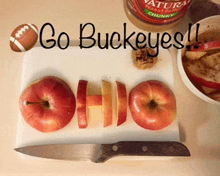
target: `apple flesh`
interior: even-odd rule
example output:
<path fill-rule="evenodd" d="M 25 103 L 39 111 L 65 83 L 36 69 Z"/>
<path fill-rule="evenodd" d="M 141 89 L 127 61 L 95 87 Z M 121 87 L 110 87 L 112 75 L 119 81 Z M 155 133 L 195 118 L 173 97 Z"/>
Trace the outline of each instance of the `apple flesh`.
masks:
<path fill-rule="evenodd" d="M 202 89 L 205 94 L 207 95 L 214 92 L 218 90 L 219 89 L 214 89 L 202 86 L 201 87 Z"/>
<path fill-rule="evenodd" d="M 102 80 L 102 101 L 103 105 L 102 107 L 104 118 L 104 127 L 106 127 L 112 125 L 112 114 L 113 116 L 112 111 L 112 87 L 111 83 L 106 81 Z"/>
<path fill-rule="evenodd" d="M 220 70 L 220 66 L 219 68 L 220 64 L 220 52 L 216 52 L 218 53 L 215 53 L 205 57 L 202 57 L 201 61 L 205 63 L 204 64 L 211 68 L 218 70 Z"/>
<path fill-rule="evenodd" d="M 87 91 L 88 81 L 84 80 L 79 80 L 77 92 L 77 110 L 78 124 L 79 128 L 86 128 L 88 126 L 87 113 Z"/>
<path fill-rule="evenodd" d="M 66 126 L 70 122 L 74 115 L 76 106 L 75 97 L 71 89 L 66 82 L 56 77 L 48 76 L 49 77 L 44 77 L 36 81 L 31 84 L 23 91 L 19 101 L 19 105 L 21 113 L 25 121 L 31 126 L 37 130 L 41 132 L 51 132 L 56 131 Z"/>
<path fill-rule="evenodd" d="M 117 126 L 119 126 L 125 122 L 127 118 L 127 93 L 125 85 L 123 83 L 116 81 L 117 89 L 117 117 L 118 121 L 117 122 Z"/>
<path fill-rule="evenodd" d="M 204 52 L 200 51 L 202 52 L 190 51 L 186 51 L 185 56 L 190 60 L 197 60 L 204 56 L 206 53 L 207 52 Z"/>
<path fill-rule="evenodd" d="M 220 40 L 216 41 L 213 41 L 202 44 L 196 44 L 191 46 L 191 51 L 204 51 L 209 50 L 216 49 L 220 48 Z"/>
<path fill-rule="evenodd" d="M 175 120 L 176 116 L 176 101 L 175 97 L 173 93 L 165 84 L 160 81 L 154 80 L 150 80 L 141 83 L 134 87 L 131 91 L 129 95 L 129 106 L 131 114 L 135 122 L 140 126 L 145 129 L 152 130 L 160 130 L 168 126 Z"/>

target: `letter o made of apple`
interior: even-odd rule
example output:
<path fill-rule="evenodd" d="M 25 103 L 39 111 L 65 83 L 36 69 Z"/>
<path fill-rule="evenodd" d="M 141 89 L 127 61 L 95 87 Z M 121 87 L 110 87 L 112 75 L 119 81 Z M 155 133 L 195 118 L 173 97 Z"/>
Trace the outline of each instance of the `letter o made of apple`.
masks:
<path fill-rule="evenodd" d="M 150 80 L 141 83 L 134 87 L 131 91 L 129 95 L 129 105 L 130 111 L 134 121 L 141 127 L 148 130 L 159 130 L 163 129 L 168 126 L 175 120 L 176 116 L 176 101 L 175 97 L 173 93 L 163 82 L 155 80 Z"/>
<path fill-rule="evenodd" d="M 50 76 L 40 78 L 40 79 L 32 83 L 23 91 L 19 101 L 20 109 L 22 115 L 25 121 L 32 127 L 41 132 L 51 132 L 56 131 L 66 126 L 70 122 L 73 117 L 75 112 L 76 104 L 75 97 L 71 89 L 67 83 L 60 79 L 56 77 Z"/>

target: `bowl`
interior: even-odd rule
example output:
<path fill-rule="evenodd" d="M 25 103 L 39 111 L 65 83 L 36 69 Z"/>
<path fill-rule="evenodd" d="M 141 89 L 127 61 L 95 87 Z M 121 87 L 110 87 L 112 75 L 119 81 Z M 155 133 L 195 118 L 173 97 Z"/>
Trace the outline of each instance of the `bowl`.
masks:
<path fill-rule="evenodd" d="M 179 72 L 184 83 L 189 90 L 194 94 L 203 100 L 209 103 L 213 104 L 220 105 L 220 102 L 212 99 L 207 96 L 194 86 L 188 77 L 184 69 L 182 61 L 182 57 L 185 51 L 185 48 L 177 51 L 177 64 Z M 220 30 L 220 15 L 215 15 L 217 16 L 213 16 L 209 17 L 197 22 L 198 23 L 200 23 L 199 34 L 200 34 L 204 32 L 212 30 Z M 191 29 L 190 39 L 191 37 L 191 39 L 195 38 L 196 34 L 196 24 L 194 24 Z M 188 42 L 188 33 L 190 31 L 187 31 L 187 32 L 184 36 L 183 43 L 184 47 Z"/>

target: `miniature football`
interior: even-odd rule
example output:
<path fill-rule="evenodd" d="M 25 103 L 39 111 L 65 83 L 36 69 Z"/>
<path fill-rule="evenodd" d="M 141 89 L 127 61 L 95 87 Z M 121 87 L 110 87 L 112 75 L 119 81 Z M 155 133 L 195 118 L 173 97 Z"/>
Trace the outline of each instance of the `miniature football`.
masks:
<path fill-rule="evenodd" d="M 38 30 L 36 26 L 28 23 L 29 24 L 23 24 L 17 27 L 12 33 L 10 39 L 10 46 L 13 51 L 18 52 L 24 52 L 29 50 L 36 44 L 38 37 Z"/>

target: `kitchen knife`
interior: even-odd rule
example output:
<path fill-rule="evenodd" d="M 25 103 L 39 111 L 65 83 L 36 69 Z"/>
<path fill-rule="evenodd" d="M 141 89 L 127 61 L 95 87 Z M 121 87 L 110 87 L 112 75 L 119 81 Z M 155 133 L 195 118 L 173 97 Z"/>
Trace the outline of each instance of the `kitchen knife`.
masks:
<path fill-rule="evenodd" d="M 25 154 L 38 157 L 53 159 L 70 160 L 74 160 L 78 161 L 83 160 L 90 160 L 97 163 L 102 163 L 111 158 L 117 156 L 190 156 L 190 153 L 186 146 L 179 142 L 152 142 L 130 141 L 125 141 L 112 144 L 59 144 L 39 145 L 23 147 L 19 148 L 15 148 L 15 151 Z"/>

